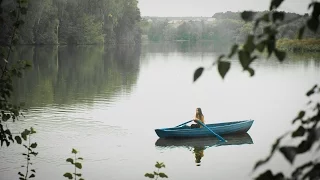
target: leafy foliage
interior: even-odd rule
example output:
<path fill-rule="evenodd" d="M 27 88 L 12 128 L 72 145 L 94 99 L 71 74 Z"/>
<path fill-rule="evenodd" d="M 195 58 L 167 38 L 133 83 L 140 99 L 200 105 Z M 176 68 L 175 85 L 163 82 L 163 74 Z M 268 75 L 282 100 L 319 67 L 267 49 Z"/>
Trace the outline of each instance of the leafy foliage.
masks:
<path fill-rule="evenodd" d="M 155 166 L 158 170 L 157 172 L 155 171 L 152 173 L 147 173 L 146 172 L 145 177 L 147 177 L 151 179 L 158 179 L 159 177 L 162 178 L 168 178 L 168 177 L 165 173 L 161 172 L 159 172 L 161 168 L 165 168 L 165 164 L 162 162 L 156 162 Z"/>
<path fill-rule="evenodd" d="M 5 143 L 8 147 L 10 144 L 10 140 L 13 144 L 15 138 L 19 145 L 21 143 L 21 139 L 18 135 L 13 139 L 12 134 L 10 130 L 4 127 L 4 123 L 11 119 L 14 121 L 22 114 L 20 111 L 24 103 L 20 103 L 20 105 L 10 103 L 9 99 L 10 99 L 13 92 L 13 78 L 22 78 L 22 71 L 30 67 L 29 63 L 25 61 L 20 61 L 13 63 L 9 62 L 9 59 L 12 52 L 13 47 L 17 41 L 17 36 L 18 28 L 25 22 L 21 18 L 25 13 L 27 5 L 28 5 L 27 1 L 18 1 L 13 3 L 13 7 L 12 11 L 8 12 L 7 16 L 5 16 L 5 13 L 2 13 L 0 17 L 0 26 L 2 30 L 0 34 L 1 39 L 0 50 L 0 112 L 0 137 L 1 147 Z M 2 10 L 6 12 L 8 10 L 1 7 L 1 11 Z M 10 28 L 8 28 L 7 24 L 11 24 Z"/>
<path fill-rule="evenodd" d="M 313 9 L 311 16 L 297 17 L 287 20 L 284 13 L 275 11 L 281 4 L 284 0 L 272 0 L 270 6 L 270 12 L 266 12 L 261 15 L 255 20 L 253 29 L 251 34 L 248 35 L 246 40 L 242 47 L 236 44 L 232 47 L 228 58 L 230 58 L 237 53 L 240 63 L 244 70 L 249 72 L 253 77 L 254 71 L 249 65 L 258 58 L 257 54 L 266 51 L 268 59 L 273 53 L 281 63 L 286 57 L 286 52 L 278 49 L 276 45 L 277 37 L 282 26 L 289 24 L 303 18 L 304 22 L 303 26 L 297 30 L 299 39 L 302 38 L 306 28 L 315 33 L 318 32 L 320 9 L 320 2 L 312 2 L 309 7 Z M 272 157 L 276 151 L 280 152 L 290 164 L 293 164 L 295 159 L 299 154 L 303 154 L 311 150 L 311 149 L 315 143 L 319 142 L 320 134 L 320 129 L 318 126 L 320 119 L 320 102 L 313 102 L 311 99 L 307 109 L 312 109 L 309 117 L 306 117 L 307 110 L 301 110 L 293 121 L 293 124 L 300 123 L 297 129 L 285 134 L 277 139 L 273 145 L 269 156 L 265 159 L 259 161 L 254 165 L 254 170 L 268 162 Z M 313 160 L 295 169 L 290 178 L 291 179 L 316 179 L 320 178 L 320 169 L 319 160 Z M 262 180 L 275 179 L 282 180 L 287 179 L 283 173 L 273 174 L 271 170 L 268 170 L 260 175 L 255 179 Z M 291 134 L 291 138 L 297 138 L 304 137 L 297 146 L 291 145 L 280 145 L 281 140 L 289 134 Z M 224 78 L 230 67 L 225 64 L 223 69 L 221 63 L 222 57 L 226 57 L 226 55 L 221 55 L 218 59 L 218 69 L 221 77 Z M 254 13 L 250 11 L 245 11 L 241 14 L 241 18 L 246 21 L 251 21 L 254 17 Z M 320 93 L 320 89 L 317 84 L 305 94 L 309 97 L 316 93 Z M 272 16 L 272 21 L 268 18 Z M 262 31 L 258 31 L 259 27 Z"/>
<path fill-rule="evenodd" d="M 80 179 L 78 180 L 84 180 L 82 177 L 81 179 L 82 175 L 81 173 L 77 173 L 77 169 L 82 169 L 82 165 L 79 161 L 79 160 L 83 160 L 83 158 L 81 157 L 77 157 L 78 152 L 77 150 L 73 148 L 71 152 L 73 155 L 74 153 L 74 158 L 67 158 L 66 161 L 67 162 L 71 163 L 74 167 L 74 173 L 66 172 L 63 176 L 69 179 L 73 179 L 74 178 L 76 180 L 78 176 Z"/>
<path fill-rule="evenodd" d="M 199 67 L 195 72 L 194 74 L 194 78 L 193 81 L 196 81 L 202 74 L 204 70 L 204 68 L 203 67 Z"/>
<path fill-rule="evenodd" d="M 239 59 L 244 71 L 248 71 L 251 76 L 255 75 L 254 74 L 254 69 L 250 67 L 250 64 L 258 58 L 255 52 L 262 53 L 267 49 L 268 55 L 269 58 L 273 53 L 278 59 L 281 63 L 286 57 L 286 52 L 278 49 L 276 46 L 277 36 L 281 27 L 295 21 L 297 21 L 302 18 L 305 19 L 305 17 L 299 16 L 295 16 L 295 17 L 284 22 L 286 14 L 282 12 L 272 11 L 268 12 L 268 11 L 261 14 L 258 13 L 259 17 L 255 20 L 253 29 L 253 33 L 249 34 L 245 42 L 241 48 L 238 44 L 233 45 L 230 53 L 228 56 L 229 59 L 233 57 L 237 53 Z M 314 7 L 314 11 L 312 12 L 312 16 L 307 17 L 305 21 L 305 25 L 312 31 L 317 32 L 318 28 L 318 24 L 319 12 L 317 12 L 319 8 L 319 3 L 315 2 L 309 6 Z M 226 74 L 225 72 L 229 71 L 230 66 L 225 63 L 225 64 L 218 63 L 218 69 L 220 74 L 223 79 Z M 249 11 L 245 11 L 241 14 L 241 18 L 245 21 L 251 21 L 254 17 L 256 13 Z M 275 8 L 279 7 L 283 0 L 273 0 L 270 6 L 270 10 L 277 9 Z M 303 32 L 300 27 L 299 33 L 299 37 L 303 36 L 304 30 Z M 273 22 L 271 24 L 269 17 L 272 17 Z M 264 21 L 270 24 L 263 24 Z M 220 63 L 221 55 L 218 60 Z M 257 30 L 260 28 L 262 31 Z"/>
<path fill-rule="evenodd" d="M 28 161 L 27 162 L 26 166 L 22 166 L 22 167 L 26 167 L 26 171 L 24 175 L 22 172 L 20 172 L 17 174 L 21 177 L 18 178 L 21 180 L 25 180 L 30 179 L 35 177 L 36 170 L 34 169 L 30 169 L 29 171 L 29 166 L 33 165 L 32 164 L 31 162 L 31 158 L 32 156 L 36 157 L 38 154 L 38 152 L 35 152 L 34 149 L 36 149 L 37 145 L 37 142 L 31 143 L 31 135 L 36 133 L 36 132 L 31 126 L 30 130 L 26 129 L 21 133 L 21 136 L 25 141 L 28 140 L 28 145 L 24 144 L 23 145 L 25 149 L 26 147 L 27 153 L 23 153 L 22 155 L 26 157 L 24 158 Z M 18 141 L 20 142 L 16 141 L 20 144 L 21 144 L 21 139 Z M 31 172 L 31 175 L 29 175 L 29 172 Z M 19 136 L 17 136 L 15 137 L 19 138 Z"/>

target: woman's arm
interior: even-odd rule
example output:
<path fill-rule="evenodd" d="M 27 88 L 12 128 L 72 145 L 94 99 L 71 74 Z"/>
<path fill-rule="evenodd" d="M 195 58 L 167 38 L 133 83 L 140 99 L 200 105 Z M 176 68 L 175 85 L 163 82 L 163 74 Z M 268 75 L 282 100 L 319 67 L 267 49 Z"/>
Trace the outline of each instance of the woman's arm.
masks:
<path fill-rule="evenodd" d="M 204 123 L 205 125 L 204 116 L 202 116 L 201 119 L 202 123 Z"/>

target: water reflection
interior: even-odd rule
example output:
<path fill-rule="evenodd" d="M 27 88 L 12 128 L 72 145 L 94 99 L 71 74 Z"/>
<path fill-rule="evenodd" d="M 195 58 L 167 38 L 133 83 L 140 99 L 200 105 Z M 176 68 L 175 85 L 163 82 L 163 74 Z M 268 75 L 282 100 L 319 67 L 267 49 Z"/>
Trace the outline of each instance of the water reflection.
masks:
<path fill-rule="evenodd" d="M 182 148 L 180 147 L 185 148 L 189 150 L 194 154 L 195 158 L 195 162 L 197 166 L 200 166 L 201 160 L 204 156 L 204 153 L 205 149 L 212 147 L 225 146 L 232 145 L 236 145 L 253 144 L 253 141 L 251 137 L 248 133 L 243 133 L 245 134 L 237 134 L 233 135 L 223 136 L 227 141 L 226 143 L 222 142 L 221 142 L 215 137 L 190 138 L 159 138 L 155 143 L 156 147 L 159 148 L 163 149 Z"/>
<path fill-rule="evenodd" d="M 92 102 L 94 98 L 106 99 L 108 102 L 119 93 L 124 94 L 129 94 L 135 86 L 139 72 L 140 47 L 129 47 L 123 46 L 115 48 L 107 48 L 103 46 L 19 46 L 12 57 L 15 60 L 29 60 L 32 64 L 32 68 L 26 72 L 24 78 L 16 81 L 14 85 L 15 92 L 13 101 L 19 102 L 24 101 L 29 107 L 40 106 L 51 104 L 72 104 L 82 102 Z"/>
<path fill-rule="evenodd" d="M 195 164 L 196 162 L 198 167 L 199 165 L 200 167 L 201 159 L 204 155 L 204 153 L 205 147 L 194 147 L 193 152 L 195 156 Z"/>

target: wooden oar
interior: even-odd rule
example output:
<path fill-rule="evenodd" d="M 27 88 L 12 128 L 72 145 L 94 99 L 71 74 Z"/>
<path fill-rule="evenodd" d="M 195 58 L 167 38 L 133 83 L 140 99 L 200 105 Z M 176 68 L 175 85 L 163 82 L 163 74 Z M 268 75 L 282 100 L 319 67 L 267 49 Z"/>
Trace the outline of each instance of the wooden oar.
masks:
<path fill-rule="evenodd" d="M 194 120 L 199 124 L 200 124 L 206 128 L 216 136 L 220 141 L 227 142 L 226 140 L 219 135 L 214 132 L 208 127 L 203 123 L 201 121 L 197 120 Z"/>
<path fill-rule="evenodd" d="M 189 120 L 191 121 L 188 121 L 177 126 L 175 127 L 179 127 L 189 123 L 193 121 L 194 120 Z"/>

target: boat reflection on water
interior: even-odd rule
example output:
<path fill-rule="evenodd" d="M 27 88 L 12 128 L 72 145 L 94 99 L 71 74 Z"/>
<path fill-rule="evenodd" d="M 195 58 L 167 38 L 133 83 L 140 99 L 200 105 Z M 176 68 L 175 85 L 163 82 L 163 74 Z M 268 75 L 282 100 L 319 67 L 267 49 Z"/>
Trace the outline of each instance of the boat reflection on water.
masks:
<path fill-rule="evenodd" d="M 232 145 L 234 145 L 253 144 L 253 141 L 251 137 L 248 133 L 243 133 L 245 134 L 237 134 L 224 136 L 222 137 L 228 141 L 226 142 L 220 142 L 216 137 L 212 137 L 190 138 L 159 138 L 156 142 L 155 144 L 157 148 L 169 148 L 184 147 L 188 149 L 190 149 L 191 148 L 195 156 L 195 161 L 198 167 L 199 165 L 200 167 L 201 159 L 204 155 L 204 150 L 210 147 L 214 147 Z"/>

